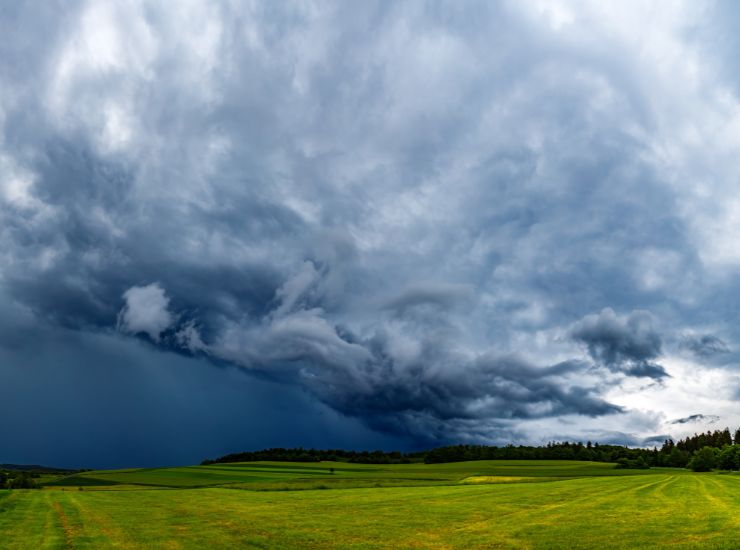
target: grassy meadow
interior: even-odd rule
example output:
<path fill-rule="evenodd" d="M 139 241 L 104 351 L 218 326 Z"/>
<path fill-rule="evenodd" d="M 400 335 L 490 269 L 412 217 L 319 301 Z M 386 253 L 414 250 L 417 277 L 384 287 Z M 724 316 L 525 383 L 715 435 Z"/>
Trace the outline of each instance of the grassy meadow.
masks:
<path fill-rule="evenodd" d="M 655 548 L 670 545 L 677 548 L 740 548 L 740 475 L 665 469 L 619 470 L 612 464 L 569 461 L 481 461 L 443 464 L 372 465 L 339 463 L 240 463 L 171 468 L 98 471 L 47 479 L 43 490 L 0 491 L 0 548 L 483 548 Z"/>

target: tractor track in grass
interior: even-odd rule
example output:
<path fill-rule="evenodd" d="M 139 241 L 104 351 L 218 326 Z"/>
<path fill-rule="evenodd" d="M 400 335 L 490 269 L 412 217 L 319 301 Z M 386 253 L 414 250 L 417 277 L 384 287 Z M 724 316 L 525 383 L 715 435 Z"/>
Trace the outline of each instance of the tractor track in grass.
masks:
<path fill-rule="evenodd" d="M 66 549 L 72 549 L 76 548 L 75 544 L 75 540 L 78 534 L 78 530 L 73 527 L 69 519 L 60 502 L 57 501 L 52 504 L 52 506 L 56 513 L 64 535 Z"/>

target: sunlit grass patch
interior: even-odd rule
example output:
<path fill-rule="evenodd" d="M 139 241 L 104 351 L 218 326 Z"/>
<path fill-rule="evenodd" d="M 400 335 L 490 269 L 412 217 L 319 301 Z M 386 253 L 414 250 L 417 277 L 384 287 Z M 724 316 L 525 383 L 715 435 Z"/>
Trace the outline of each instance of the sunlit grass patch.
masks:
<path fill-rule="evenodd" d="M 487 484 L 510 483 L 514 483 L 535 482 L 557 479 L 561 479 L 563 478 L 540 477 L 505 476 L 469 476 L 460 481 L 460 483 L 467 484 Z"/>

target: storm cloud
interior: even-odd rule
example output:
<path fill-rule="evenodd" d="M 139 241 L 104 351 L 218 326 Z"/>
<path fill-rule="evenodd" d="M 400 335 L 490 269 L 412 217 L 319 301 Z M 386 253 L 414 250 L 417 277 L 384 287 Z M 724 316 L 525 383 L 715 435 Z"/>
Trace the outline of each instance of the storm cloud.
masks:
<path fill-rule="evenodd" d="M 705 422 L 711 424 L 713 424 L 720 420 L 720 417 L 713 415 L 698 414 L 694 414 L 686 417 L 673 420 L 669 423 L 674 424 L 685 424 L 701 422 Z"/>
<path fill-rule="evenodd" d="M 680 427 L 667 419 L 688 417 L 696 407 L 738 423 L 733 354 L 740 311 L 736 238 L 740 207 L 734 200 L 740 100 L 735 56 L 712 38 L 737 17 L 736 8 L 722 2 L 701 9 L 690 2 L 654 8 L 642 3 L 466 2 L 261 3 L 189 2 L 174 10 L 166 3 L 77 1 L 59 5 L 15 2 L 0 10 L 0 316 L 25 319 L 23 331 L 5 322 L 0 344 L 9 361 L 26 364 L 36 334 L 43 345 L 68 349 L 50 334 L 73 334 L 98 344 L 85 369 L 133 345 L 131 356 L 173 373 L 181 365 L 211 365 L 202 382 L 182 383 L 183 393 L 226 392 L 217 377 L 239 373 L 245 384 L 276 391 L 274 401 L 323 427 L 326 411 L 357 427 L 359 444 L 425 444 L 431 441 L 541 442 L 552 436 L 600 435 L 632 444 Z M 67 363 L 54 364 L 52 348 L 43 367 L 82 376 Z M 210 430 L 203 428 L 203 455 L 215 454 Z M 232 432 L 223 436 L 234 451 L 249 444 Z M 154 371 L 143 369 L 136 378 L 159 389 Z M 18 388 L 34 372 L 13 366 Z M 258 400 L 260 410 L 271 413 L 270 400 Z M 67 352 L 68 361 L 84 361 L 84 355 Z"/>
<path fill-rule="evenodd" d="M 572 327 L 571 337 L 576 341 L 586 345 L 590 356 L 597 362 L 612 370 L 622 372 L 630 376 L 660 378 L 667 376 L 665 369 L 652 361 L 661 355 L 662 341 L 660 335 L 653 326 L 653 317 L 646 311 L 634 311 L 627 316 L 619 317 L 609 307 L 599 313 L 586 316 Z"/>
<path fill-rule="evenodd" d="M 719 354 L 725 354 L 730 352 L 728 345 L 719 337 L 707 334 L 702 335 L 687 335 L 682 338 L 681 345 L 683 348 L 687 349 L 699 357 L 710 357 Z"/>

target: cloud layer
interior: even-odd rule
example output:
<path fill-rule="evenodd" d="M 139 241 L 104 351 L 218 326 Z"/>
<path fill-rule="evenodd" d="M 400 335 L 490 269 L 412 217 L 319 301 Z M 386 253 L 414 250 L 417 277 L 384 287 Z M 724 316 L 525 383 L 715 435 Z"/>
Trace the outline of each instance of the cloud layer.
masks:
<path fill-rule="evenodd" d="M 442 441 L 537 442 L 552 437 L 615 437 L 631 443 L 681 427 L 668 419 L 689 417 L 696 408 L 738 424 L 736 360 L 740 257 L 735 246 L 740 207 L 733 198 L 740 144 L 740 103 L 736 60 L 725 40 L 739 15 L 731 4 L 651 6 L 644 3 L 586 4 L 523 2 L 444 4 L 409 2 L 242 4 L 192 1 L 174 10 L 155 2 L 77 2 L 58 8 L 18 3 L 0 10 L 0 248 L 3 311 L 21 310 L 42 330 L 142 339 L 166 354 L 189 356 L 271 380 L 369 428 L 414 442 Z"/>

